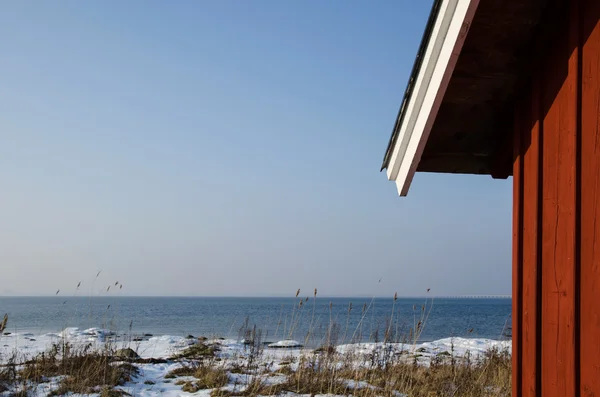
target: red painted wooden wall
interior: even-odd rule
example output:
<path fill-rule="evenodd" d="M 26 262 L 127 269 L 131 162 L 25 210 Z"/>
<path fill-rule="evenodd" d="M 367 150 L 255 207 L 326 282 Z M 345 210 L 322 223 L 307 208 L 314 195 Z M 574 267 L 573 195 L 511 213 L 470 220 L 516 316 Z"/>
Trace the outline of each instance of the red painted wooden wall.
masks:
<path fill-rule="evenodd" d="M 540 35 L 538 53 L 530 79 L 524 84 L 515 110 L 514 161 L 513 278 L 513 396 L 565 397 L 576 396 L 600 396 L 600 0 L 555 1 L 548 14 L 551 21 Z"/>

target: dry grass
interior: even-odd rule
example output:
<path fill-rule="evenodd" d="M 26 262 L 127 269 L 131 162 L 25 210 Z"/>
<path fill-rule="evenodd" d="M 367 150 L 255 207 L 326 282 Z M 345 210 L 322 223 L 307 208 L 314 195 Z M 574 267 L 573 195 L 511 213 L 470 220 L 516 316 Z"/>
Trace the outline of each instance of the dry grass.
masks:
<path fill-rule="evenodd" d="M 194 393 L 212 388 L 211 397 L 248 396 L 271 396 L 292 393 L 313 395 L 320 394 L 352 395 L 359 397 L 398 397 L 398 392 L 413 397 L 507 397 L 511 395 L 511 358 L 507 351 L 489 350 L 484 357 L 476 360 L 469 357 L 454 357 L 452 353 L 441 353 L 432 359 L 429 366 L 420 365 L 418 358 L 422 352 L 415 348 L 431 311 L 427 304 L 413 307 L 414 323 L 403 338 L 399 333 L 398 316 L 394 305 L 384 330 L 380 333 L 371 331 L 371 339 L 384 345 L 359 361 L 353 353 L 339 354 L 335 346 L 342 342 L 363 340 L 363 328 L 374 328 L 364 321 L 370 309 L 366 304 L 362 307 L 361 320 L 356 330 L 348 329 L 348 318 L 342 327 L 332 319 L 330 306 L 330 323 L 326 330 L 326 337 L 320 341 L 322 348 L 304 351 L 300 357 L 294 356 L 282 358 L 276 371 L 271 370 L 273 363 L 265 364 L 263 333 L 247 320 L 240 332 L 246 343 L 243 355 L 232 360 L 219 357 L 218 347 L 201 340 L 169 358 L 169 362 L 183 362 L 183 366 L 168 373 L 164 378 L 180 380 L 173 381 L 185 392 Z M 137 363 L 154 362 L 150 359 L 131 358 L 127 359 L 114 357 L 114 352 L 108 347 L 101 351 L 91 349 L 91 345 L 75 349 L 67 344 L 53 346 L 50 350 L 19 366 L 14 358 L 7 365 L 0 367 L 0 393 L 12 391 L 14 396 L 26 395 L 30 384 L 44 382 L 56 376 L 62 377 L 59 388 L 50 395 L 61 395 L 69 393 L 99 393 L 101 397 L 121 396 L 127 394 L 114 388 L 131 380 L 137 373 L 137 367 L 121 361 Z M 315 304 L 303 303 L 297 291 L 296 296 L 299 300 L 293 308 L 291 324 L 286 334 L 291 335 L 303 318 L 313 323 Z M 385 348 L 400 341 L 407 344 L 408 351 L 401 352 Z M 244 384 L 232 385 L 232 379 L 243 379 Z M 0 323 L 0 328 L 6 328 L 7 316 Z M 305 341 L 314 340 L 311 329 Z M 350 304 L 347 310 L 348 317 L 354 309 Z"/>
<path fill-rule="evenodd" d="M 242 391 L 233 393 L 237 396 L 280 395 L 286 392 L 314 395 L 319 394 L 351 395 L 361 397 L 397 397 L 399 392 L 412 397 L 448 397 L 452 396 L 475 397 L 507 397 L 511 395 L 511 357 L 505 352 L 489 351 L 483 359 L 476 363 L 435 360 L 430 367 L 400 362 L 369 368 L 356 369 L 340 367 L 339 363 L 346 359 L 338 356 L 329 361 L 319 363 L 316 359 L 304 360 L 296 371 L 290 372 L 285 383 L 268 385 L 261 379 L 257 377 Z M 211 395 L 216 397 L 234 395 L 226 390 L 216 390 Z"/>
<path fill-rule="evenodd" d="M 213 346 L 209 346 L 201 342 L 199 342 L 190 346 L 181 352 L 170 358 L 174 360 L 183 359 L 197 359 L 210 358 L 214 357 L 217 351 L 217 348 Z"/>
<path fill-rule="evenodd" d="M 3 333 L 7 326 L 8 320 L 8 314 L 5 314 L 2 321 L 0 323 L 0 336 Z"/>
<path fill-rule="evenodd" d="M 206 366 L 200 366 L 197 370 L 193 376 L 197 378 L 196 385 L 201 389 L 208 389 L 221 387 L 226 385 L 229 379 L 226 371 L 222 368 L 218 368 Z"/>
<path fill-rule="evenodd" d="M 396 390 L 414 397 L 427 396 L 453 396 L 476 397 L 511 396 L 511 359 L 509 353 L 492 350 L 487 353 L 483 359 L 475 363 L 466 361 L 458 363 L 451 359 L 434 359 L 429 367 L 407 363 L 393 363 L 389 366 L 357 370 L 347 370 L 339 372 L 336 376 L 340 378 L 366 382 L 376 389 L 362 389 L 359 393 L 353 392 L 354 395 L 370 395 L 393 396 Z"/>
<path fill-rule="evenodd" d="M 394 354 L 379 356 L 376 360 L 364 362 L 357 368 L 356 357 L 350 353 L 342 354 L 329 349 L 318 354 L 307 353 L 294 361 L 298 364 L 281 366 L 279 370 L 263 375 L 250 375 L 247 384 L 237 385 L 234 393 L 226 387 L 230 382 L 230 373 L 244 373 L 245 366 L 233 366 L 227 370 L 227 362 L 218 362 L 213 358 L 185 359 L 186 365 L 168 373 L 167 378 L 190 377 L 178 382 L 184 392 L 194 393 L 200 390 L 212 389 L 211 397 L 242 396 L 271 396 L 291 393 L 315 395 L 320 394 L 352 395 L 359 397 L 397 397 L 399 392 L 413 397 L 449 397 L 453 396 L 474 397 L 509 397 L 511 392 L 511 357 L 506 351 L 490 350 L 481 359 L 458 358 L 446 353 L 433 358 L 429 367 L 417 364 L 408 354 Z M 49 395 L 61 395 L 69 393 L 100 393 L 100 397 L 112 397 L 126 394 L 114 388 L 128 381 L 138 372 L 132 364 L 115 364 L 113 355 L 108 351 L 97 352 L 83 348 L 77 350 L 67 346 L 55 346 L 49 351 L 27 362 L 18 370 L 13 366 L 4 366 L 0 372 L 0 380 L 20 387 L 12 387 L 15 396 L 26 395 L 26 384 L 43 382 L 52 377 L 63 376 L 59 388 Z M 268 384 L 269 375 L 285 376 L 284 381 L 277 384 Z M 206 346 L 199 348 L 205 352 Z M 2 391 L 9 390 L 5 386 Z"/>
<path fill-rule="evenodd" d="M 211 392 L 211 397 L 245 396 L 249 397 L 282 395 L 289 393 L 316 395 L 321 394 L 350 395 L 361 397 L 397 397 L 399 392 L 412 397 L 507 397 L 511 395 L 511 357 L 506 351 L 489 350 L 482 359 L 475 361 L 454 359 L 450 356 L 444 355 L 434 359 L 429 367 L 400 360 L 389 362 L 385 365 L 370 366 L 357 369 L 345 364 L 350 362 L 350 358 L 337 354 L 322 358 L 302 358 L 296 371 L 286 365 L 286 380 L 278 384 L 268 384 L 265 377 L 252 376 L 247 385 L 240 385 L 234 393 L 230 389 L 217 388 Z M 272 374 L 282 375 L 281 370 Z M 193 389 L 184 388 L 184 391 L 199 390 Z"/>
<path fill-rule="evenodd" d="M 92 350 L 89 345 L 81 348 L 74 348 L 67 343 L 53 346 L 46 352 L 38 355 L 19 366 L 13 364 L 18 361 L 14 358 L 0 370 L 0 382 L 3 390 L 8 390 L 10 386 L 27 395 L 27 391 L 31 385 L 47 382 L 50 378 L 61 377 L 58 389 L 48 394 L 52 396 L 63 395 L 69 393 L 99 393 L 103 396 L 109 396 L 122 395 L 122 392 L 113 390 L 113 388 L 131 380 L 138 372 L 136 367 L 127 363 L 115 364 L 111 350 Z"/>
<path fill-rule="evenodd" d="M 165 375 L 165 379 L 173 379 L 178 377 L 189 376 L 193 376 L 194 372 L 195 371 L 193 367 L 188 365 L 186 365 L 172 370 Z"/>
<path fill-rule="evenodd" d="M 165 378 L 176 378 L 181 376 L 197 378 L 193 380 L 178 381 L 176 384 L 181 385 L 184 392 L 194 393 L 199 390 L 220 388 L 226 386 L 229 380 L 228 372 L 223 368 L 217 365 L 213 362 L 209 363 L 205 362 L 195 362 L 195 363 L 175 369 L 167 374 Z"/>

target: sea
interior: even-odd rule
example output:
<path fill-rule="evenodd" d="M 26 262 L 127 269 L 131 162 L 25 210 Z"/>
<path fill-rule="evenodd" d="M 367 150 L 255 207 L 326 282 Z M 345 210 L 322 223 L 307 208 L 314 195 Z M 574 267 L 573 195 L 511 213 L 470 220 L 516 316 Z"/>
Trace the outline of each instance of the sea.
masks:
<path fill-rule="evenodd" d="M 505 298 L 384 298 L 341 298 L 299 297 L 293 298 L 185 297 L 0 297 L 0 317 L 8 313 L 8 324 L 4 332 L 40 334 L 59 332 L 67 328 L 89 329 L 96 328 L 106 329 L 122 335 L 159 335 L 220 337 L 231 339 L 242 339 L 254 330 L 265 342 L 292 339 L 305 341 L 310 334 L 311 344 L 318 345 L 326 338 L 332 343 L 379 341 L 389 338 L 425 342 L 451 337 L 483 338 L 501 340 L 510 339 L 511 321 L 511 298 Z"/>

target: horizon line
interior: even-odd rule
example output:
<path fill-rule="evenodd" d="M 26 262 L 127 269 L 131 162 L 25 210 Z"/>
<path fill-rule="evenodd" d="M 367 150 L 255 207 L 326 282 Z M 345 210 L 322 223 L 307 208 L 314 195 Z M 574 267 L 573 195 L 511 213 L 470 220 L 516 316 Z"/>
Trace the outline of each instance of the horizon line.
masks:
<path fill-rule="evenodd" d="M 305 297 L 297 296 L 299 297 L 292 296 L 268 295 L 264 296 L 258 295 L 68 295 L 49 295 L 0 295 L 0 298 L 81 298 L 83 297 L 88 298 L 236 298 L 240 299 L 244 298 L 263 299 L 269 298 L 276 299 L 306 299 Z M 466 294 L 454 295 L 447 294 L 445 295 L 414 295 L 398 296 L 397 299 L 429 299 L 433 298 L 440 299 L 463 299 L 467 298 L 476 299 L 512 298 L 512 294 Z M 365 299 L 394 299 L 393 296 L 362 295 L 352 296 L 346 296 L 340 295 L 338 296 L 308 296 L 309 299 L 354 299 L 358 298 Z"/>

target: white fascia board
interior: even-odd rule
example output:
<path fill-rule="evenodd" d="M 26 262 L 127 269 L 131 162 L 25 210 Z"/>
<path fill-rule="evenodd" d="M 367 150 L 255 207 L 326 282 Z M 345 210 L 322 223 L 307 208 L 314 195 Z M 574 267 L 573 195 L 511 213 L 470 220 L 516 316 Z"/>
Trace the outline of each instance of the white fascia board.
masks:
<path fill-rule="evenodd" d="M 388 180 L 395 181 L 400 196 L 406 196 L 411 182 L 418 165 L 434 121 L 445 93 L 479 2 L 479 0 L 445 0 L 441 5 L 423 61 L 415 83 L 415 88 L 406 109 L 406 113 L 394 146 L 387 170 Z"/>

